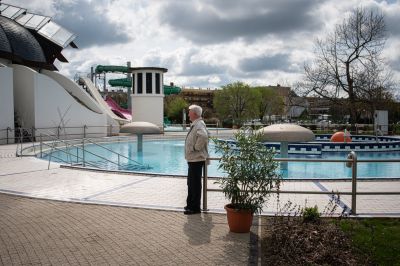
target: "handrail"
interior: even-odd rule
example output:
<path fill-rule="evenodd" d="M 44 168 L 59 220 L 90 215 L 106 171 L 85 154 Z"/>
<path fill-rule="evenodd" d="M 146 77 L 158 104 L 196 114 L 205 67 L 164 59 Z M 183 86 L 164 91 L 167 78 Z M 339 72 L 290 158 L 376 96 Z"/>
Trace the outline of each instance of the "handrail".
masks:
<path fill-rule="evenodd" d="M 46 145 L 51 148 L 56 150 L 59 151 L 63 152 L 71 156 L 73 156 L 77 158 L 79 161 L 79 159 L 83 159 L 83 157 L 81 157 L 72 153 L 66 151 L 66 150 L 58 148 L 59 147 L 53 146 L 53 147 L 50 145 L 46 143 L 42 143 L 42 145 Z M 89 152 L 91 151 L 86 151 L 93 155 L 110 162 L 118 165 L 119 166 L 118 164 L 103 157 L 96 154 Z M 51 156 L 56 158 L 66 163 L 70 163 L 72 166 L 72 161 L 70 162 L 68 162 L 60 158 L 55 156 L 50 152 Z M 87 162 L 87 161 L 84 163 L 91 165 L 95 167 L 99 167 L 97 165 L 91 162 Z M 71 147 L 74 147 L 78 149 L 82 149 L 78 146 L 71 145 Z"/>
<path fill-rule="evenodd" d="M 128 160 L 136 163 L 142 165 L 142 164 L 132 159 L 130 159 L 130 158 L 116 152 L 97 143 L 96 143 L 89 139 L 84 139 L 87 141 L 88 141 L 93 144 L 103 148 L 106 150 L 118 155 Z"/>
<path fill-rule="evenodd" d="M 83 158 L 83 164 L 88 163 L 84 159 L 84 154 L 87 153 L 91 154 L 105 161 L 109 162 L 118 166 L 119 168 L 120 164 L 120 157 L 122 157 L 126 159 L 131 162 L 133 162 L 138 165 L 142 167 L 149 168 L 149 166 L 148 165 L 144 165 L 123 155 L 109 149 L 97 143 L 96 143 L 89 139 L 82 139 L 82 144 L 83 148 L 79 146 L 72 144 L 68 141 L 57 139 L 50 135 L 49 134 L 41 133 L 42 134 L 49 138 L 62 143 L 66 145 L 67 148 L 69 144 L 71 148 L 72 147 L 79 149 L 83 151 L 83 155 L 82 160 Z M 106 150 L 117 155 L 118 157 L 118 162 L 115 162 L 85 149 L 83 145 L 84 141 L 89 141 L 89 142 L 98 146 L 105 149 Z M 43 143 L 41 140 L 40 145 L 40 149 L 42 152 L 42 148 L 41 145 L 43 145 Z M 74 154 L 72 155 L 78 158 L 80 157 Z M 48 144 L 44 144 L 48 146 L 50 146 Z M 93 163 L 89 163 L 89 164 L 93 165 Z M 21 156 L 22 154 L 22 149 L 21 151 Z M 66 153 L 70 155 L 72 154 L 68 153 Z M 54 145 L 53 148 L 55 148 Z M 49 164 L 50 166 L 50 161 Z"/>

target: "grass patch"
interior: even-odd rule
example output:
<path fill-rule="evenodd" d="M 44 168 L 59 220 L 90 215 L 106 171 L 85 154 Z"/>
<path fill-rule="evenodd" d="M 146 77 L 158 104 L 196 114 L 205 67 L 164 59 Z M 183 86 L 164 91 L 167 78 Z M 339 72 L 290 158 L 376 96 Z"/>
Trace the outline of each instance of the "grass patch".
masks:
<path fill-rule="evenodd" d="M 363 254 L 368 254 L 373 261 L 374 264 L 379 265 L 400 265 L 400 219 L 384 218 L 372 218 L 368 219 L 345 219 L 341 221 L 339 225 L 344 232 L 349 235 L 352 240 L 352 245 Z"/>

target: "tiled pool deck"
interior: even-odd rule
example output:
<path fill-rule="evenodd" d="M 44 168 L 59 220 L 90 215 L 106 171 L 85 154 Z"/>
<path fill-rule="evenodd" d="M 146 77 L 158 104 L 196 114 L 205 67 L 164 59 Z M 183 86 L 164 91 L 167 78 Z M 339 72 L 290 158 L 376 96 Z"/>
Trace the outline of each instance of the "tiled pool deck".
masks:
<path fill-rule="evenodd" d="M 258 235 L 257 218 L 250 234 L 240 235 L 229 233 L 226 224 L 223 207 L 228 202 L 220 192 L 208 192 L 208 204 L 209 212 L 191 216 L 183 216 L 187 188 L 185 178 L 108 173 L 62 168 L 57 163 L 51 163 L 48 170 L 48 162 L 30 157 L 15 157 L 16 145 L 0 145 L 0 264 L 6 265 L 41 264 L 131 264 L 161 265 L 170 264 L 217 264 L 236 265 L 257 263 L 257 246 L 254 241 Z M 357 214 L 362 217 L 400 217 L 400 195 L 357 196 Z M 281 190 L 308 191 L 351 191 L 351 181 L 288 181 L 283 183 Z M 330 197 L 326 195 L 280 194 L 280 201 L 282 205 L 289 201 L 301 206 L 318 206 L 321 211 L 327 206 Z M 358 181 L 358 191 L 400 191 L 400 180 Z M 264 211 L 263 215 L 274 215 L 277 211 L 277 198 L 273 196 Z M 351 207 L 351 196 L 341 196 L 340 205 Z M 208 183 L 209 188 L 217 188 L 212 179 Z M 221 261 L 228 254 L 234 254 L 234 258 Z M 343 210 L 339 206 L 337 214 Z"/>

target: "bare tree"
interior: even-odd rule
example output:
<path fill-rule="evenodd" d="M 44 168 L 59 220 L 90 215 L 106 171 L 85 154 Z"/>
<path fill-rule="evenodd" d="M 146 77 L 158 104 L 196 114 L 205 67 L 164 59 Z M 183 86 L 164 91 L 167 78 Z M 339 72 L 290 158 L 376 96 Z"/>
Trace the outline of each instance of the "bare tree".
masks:
<path fill-rule="evenodd" d="M 324 40 L 317 39 L 315 53 L 316 57 L 311 65 L 305 65 L 305 79 L 300 85 L 306 95 L 317 96 L 329 99 L 334 103 L 338 102 L 340 98 L 347 98 L 348 104 L 343 108 L 348 108 L 351 124 L 355 123 L 357 115 L 357 103 L 362 102 L 374 94 L 373 92 L 380 88 L 386 90 L 392 85 L 390 73 L 385 70 L 381 53 L 384 47 L 386 39 L 386 28 L 383 15 L 375 11 L 361 8 L 357 8 L 342 23 L 336 26 L 334 32 L 329 34 Z"/>

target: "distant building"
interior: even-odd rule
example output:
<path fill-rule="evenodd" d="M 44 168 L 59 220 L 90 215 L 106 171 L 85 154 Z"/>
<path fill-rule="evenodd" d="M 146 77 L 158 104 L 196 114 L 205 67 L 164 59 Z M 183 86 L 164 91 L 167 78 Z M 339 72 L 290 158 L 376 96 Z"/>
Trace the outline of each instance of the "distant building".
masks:
<path fill-rule="evenodd" d="M 212 117 L 215 115 L 215 111 L 213 105 L 213 98 L 215 90 L 207 89 L 198 89 L 182 88 L 182 89 L 179 95 L 183 97 L 184 100 L 190 104 L 195 104 L 201 106 L 203 109 L 204 116 L 207 118 Z"/>

